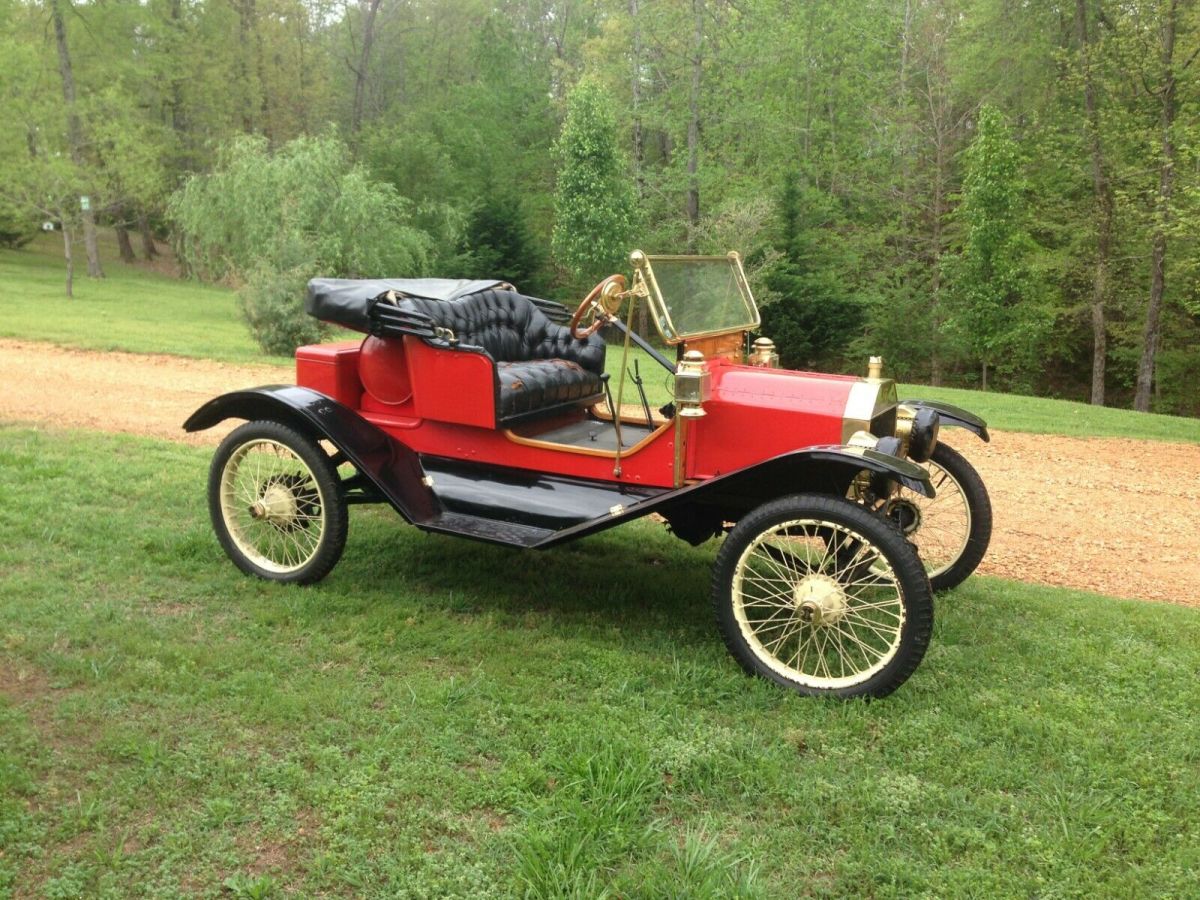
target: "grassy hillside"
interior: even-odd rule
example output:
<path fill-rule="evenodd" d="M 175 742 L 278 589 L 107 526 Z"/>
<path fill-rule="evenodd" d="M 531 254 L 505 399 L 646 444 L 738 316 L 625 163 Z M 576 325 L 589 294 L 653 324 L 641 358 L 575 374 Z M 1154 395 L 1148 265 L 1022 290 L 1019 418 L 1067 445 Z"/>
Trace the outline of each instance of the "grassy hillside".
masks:
<path fill-rule="evenodd" d="M 706 594 L 712 547 L 689 548 L 646 521 L 536 556 L 415 532 L 383 508 L 354 508 L 348 554 L 326 582 L 303 590 L 243 578 L 218 551 L 202 498 L 209 453 L 178 445 L 106 435 L 0 429 L 0 648 L 0 895 L 98 896 L 199 895 L 596 896 L 607 886 L 620 896 L 1176 895 L 1190 888 L 1200 862 L 1193 807 L 1200 788 L 1195 711 L 1200 703 L 1200 612 L 978 579 L 940 600 L 934 640 L 925 664 L 895 696 L 873 704 L 806 701 L 742 676 L 715 634 Z"/>
<path fill-rule="evenodd" d="M 261 355 L 237 313 L 232 291 L 166 277 L 106 259 L 107 278 L 99 282 L 82 277 L 76 279 L 76 300 L 68 301 L 62 294 L 61 248 L 55 237 L 40 237 L 28 250 L 0 252 L 0 336 L 47 341 L 88 348 L 164 353 L 234 362 L 287 361 Z M 1104 408 L 1066 401 L 904 384 L 900 396 L 940 399 L 978 413 L 995 429 L 1086 436 L 1111 436 L 1200 443 L 1200 420 Z M 659 406 L 670 398 L 669 379 L 657 364 L 639 353 L 650 402 Z M 615 393 L 620 351 L 615 346 L 608 352 Z M 625 403 L 637 403 L 635 388 L 626 384 Z"/>
<path fill-rule="evenodd" d="M 106 279 L 88 279 L 77 259 L 73 301 L 65 296 L 61 240 L 56 235 L 42 236 L 22 251 L 0 250 L 0 337 L 40 340 L 89 349 L 171 354 L 235 362 L 286 361 L 264 357 L 239 316 L 232 290 L 182 280 L 120 263 L 114 246 L 103 245 Z"/>

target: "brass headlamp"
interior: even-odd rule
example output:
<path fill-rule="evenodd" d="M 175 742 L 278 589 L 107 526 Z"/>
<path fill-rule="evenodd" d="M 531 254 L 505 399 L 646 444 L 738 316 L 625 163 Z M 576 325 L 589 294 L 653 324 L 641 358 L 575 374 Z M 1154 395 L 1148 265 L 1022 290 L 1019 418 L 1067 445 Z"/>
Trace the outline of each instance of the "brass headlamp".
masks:
<path fill-rule="evenodd" d="M 749 357 L 749 364 L 757 367 L 774 368 L 779 368 L 779 356 L 774 343 L 770 338 L 760 337 L 754 341 Z"/>
<path fill-rule="evenodd" d="M 706 416 L 702 404 L 711 397 L 710 375 L 705 364 L 703 353 L 697 350 L 688 350 L 684 355 L 677 367 L 675 378 L 675 404 L 679 416 L 687 418 Z"/>

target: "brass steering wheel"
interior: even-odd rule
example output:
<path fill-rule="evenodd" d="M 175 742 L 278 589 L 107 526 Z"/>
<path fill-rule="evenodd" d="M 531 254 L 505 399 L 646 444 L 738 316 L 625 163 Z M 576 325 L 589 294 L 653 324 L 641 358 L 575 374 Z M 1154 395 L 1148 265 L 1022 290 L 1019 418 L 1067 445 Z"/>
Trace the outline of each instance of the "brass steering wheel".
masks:
<path fill-rule="evenodd" d="M 573 314 L 569 326 L 572 337 L 578 340 L 585 340 L 602 327 L 612 313 L 608 307 L 608 301 L 625 291 L 626 285 L 625 275 L 615 274 L 605 278 L 592 289 Z M 594 312 L 593 321 L 585 328 L 581 328 L 582 321 L 589 311 Z M 617 301 L 614 308 L 619 307 L 619 301 Z"/>

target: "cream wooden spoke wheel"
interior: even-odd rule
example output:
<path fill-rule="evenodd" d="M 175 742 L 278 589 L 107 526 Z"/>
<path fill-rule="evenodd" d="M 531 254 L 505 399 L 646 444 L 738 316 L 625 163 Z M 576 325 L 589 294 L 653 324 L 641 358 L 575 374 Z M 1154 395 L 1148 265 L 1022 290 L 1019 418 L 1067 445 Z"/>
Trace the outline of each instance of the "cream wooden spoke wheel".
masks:
<path fill-rule="evenodd" d="M 233 431 L 219 447 L 210 472 L 209 491 L 210 511 L 218 538 L 230 559 L 244 571 L 270 580 L 306 583 L 322 579 L 337 561 L 345 544 L 347 525 L 346 505 L 333 463 L 321 446 L 287 426 L 273 422 L 250 422 Z"/>
<path fill-rule="evenodd" d="M 937 496 L 929 498 L 903 487 L 883 507 L 883 512 L 896 523 L 916 547 L 929 575 L 933 589 L 939 591 L 957 586 L 973 572 L 986 553 L 992 529 L 992 514 L 988 494 L 979 475 L 964 457 L 946 444 L 938 443 L 926 467 Z"/>
<path fill-rule="evenodd" d="M 837 696 L 883 696 L 898 687 L 916 669 L 928 645 L 932 624 L 932 601 L 928 580 L 916 552 L 893 525 L 866 508 L 839 497 L 796 495 L 763 505 L 743 518 L 725 540 L 714 568 L 714 602 L 719 626 L 731 652 L 748 671 L 807 694 Z"/>

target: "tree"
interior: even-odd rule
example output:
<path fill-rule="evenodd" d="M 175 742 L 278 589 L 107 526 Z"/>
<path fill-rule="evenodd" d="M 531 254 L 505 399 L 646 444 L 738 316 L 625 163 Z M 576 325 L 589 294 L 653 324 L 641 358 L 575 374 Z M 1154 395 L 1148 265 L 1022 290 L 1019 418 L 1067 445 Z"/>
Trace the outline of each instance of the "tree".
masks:
<path fill-rule="evenodd" d="M 73 164 L 81 171 L 85 168 L 85 141 L 81 119 L 77 106 L 74 73 L 62 8 L 66 0 L 47 0 L 54 31 L 67 123 L 67 142 Z M 94 213 L 91 198 L 86 201 L 81 199 L 81 216 L 87 260 L 87 273 L 89 277 L 104 277 L 99 257 Z"/>
<path fill-rule="evenodd" d="M 1165 0 L 1160 6 L 1157 24 L 1159 73 L 1157 85 L 1152 88 L 1143 81 L 1143 86 L 1158 104 L 1158 181 L 1151 232 L 1151 281 L 1144 321 L 1133 408 L 1144 412 L 1149 411 L 1155 372 L 1155 361 L 1161 337 L 1161 320 L 1166 287 L 1166 264 L 1168 236 L 1175 219 L 1176 162 L 1178 154 L 1176 121 L 1183 98 L 1179 90 L 1181 77 L 1196 59 L 1200 46 L 1196 47 L 1181 65 L 1176 55 L 1177 39 L 1180 35 L 1180 5 L 1178 0 Z"/>
<path fill-rule="evenodd" d="M 556 193 L 553 247 L 556 258 L 570 273 L 577 287 L 592 283 L 608 274 L 625 268 L 631 234 L 635 199 L 626 162 L 617 145 L 617 127 L 608 96 L 594 81 L 584 80 L 569 94 L 567 114 L 555 151 L 560 163 Z"/>
<path fill-rule="evenodd" d="M 1011 374 L 1038 359 L 1039 345 L 1048 321 L 1042 307 L 1044 296 L 1030 259 L 1037 248 L 1024 225 L 1025 206 L 1018 148 L 999 109 L 986 105 L 980 109 L 977 135 L 967 152 L 963 201 L 959 213 L 968 229 L 961 255 L 947 262 L 951 313 L 946 326 L 957 334 L 981 367 L 981 387 L 988 390 L 989 370 L 995 368 Z"/>
<path fill-rule="evenodd" d="M 1092 283 L 1091 312 L 1093 346 L 1090 402 L 1095 405 L 1104 405 L 1107 352 L 1107 311 L 1110 287 L 1110 261 L 1113 239 L 1114 199 L 1108 162 L 1100 122 L 1098 79 L 1095 73 L 1097 49 L 1095 40 L 1092 36 L 1093 26 L 1089 21 L 1087 0 L 1075 0 L 1075 28 L 1084 101 L 1085 121 L 1095 208 L 1096 252 Z"/>
<path fill-rule="evenodd" d="M 845 280 L 837 278 L 833 269 L 824 265 L 832 248 L 824 247 L 815 216 L 821 212 L 821 198 L 802 191 L 794 172 L 789 172 L 785 177 L 779 203 L 779 257 L 764 275 L 765 285 L 776 299 L 762 306 L 762 331 L 774 340 L 779 349 L 782 364 L 786 367 L 812 369 L 839 356 L 864 323 L 864 309 Z"/>

